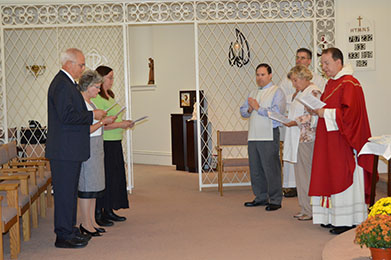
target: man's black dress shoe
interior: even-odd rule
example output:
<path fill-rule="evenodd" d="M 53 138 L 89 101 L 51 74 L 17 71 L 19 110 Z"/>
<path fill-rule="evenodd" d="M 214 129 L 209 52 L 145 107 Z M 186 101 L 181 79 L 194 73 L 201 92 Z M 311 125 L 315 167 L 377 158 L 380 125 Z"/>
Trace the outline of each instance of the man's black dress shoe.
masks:
<path fill-rule="evenodd" d="M 87 246 L 88 242 L 87 241 L 83 241 L 75 237 L 76 238 L 68 239 L 69 240 L 64 239 L 56 238 L 55 245 L 55 247 L 60 248 L 82 248 L 86 246 Z"/>
<path fill-rule="evenodd" d="M 356 227 L 355 225 L 353 226 L 343 226 L 335 227 L 329 231 L 332 234 L 338 235 L 343 233 L 347 231 Z"/>
<path fill-rule="evenodd" d="M 80 232 L 77 232 L 75 233 L 75 237 L 81 241 L 87 242 L 91 239 L 91 235 L 87 234 L 84 234 L 79 231 Z"/>
<path fill-rule="evenodd" d="M 270 205 L 266 206 L 265 210 L 268 211 L 274 211 L 279 209 L 280 207 L 281 209 L 281 205 L 273 204 L 268 204 Z"/>
<path fill-rule="evenodd" d="M 326 224 L 328 225 L 324 224 L 319 225 L 324 228 L 336 228 L 331 224 Z"/>
<path fill-rule="evenodd" d="M 257 202 L 254 200 L 250 202 L 245 202 L 244 205 L 246 207 L 252 207 L 261 206 L 265 206 L 269 205 L 268 202 L 265 201 Z"/>
<path fill-rule="evenodd" d="M 116 221 L 121 222 L 126 220 L 126 217 L 116 215 L 113 211 L 114 210 L 110 210 L 106 211 L 106 209 L 103 213 L 103 217 L 106 219 L 113 221 Z"/>
<path fill-rule="evenodd" d="M 82 226 L 82 224 L 80 224 L 80 230 L 82 234 L 87 234 L 91 236 L 92 237 L 94 237 L 101 236 L 101 235 L 98 231 L 92 232 L 89 231 Z"/>

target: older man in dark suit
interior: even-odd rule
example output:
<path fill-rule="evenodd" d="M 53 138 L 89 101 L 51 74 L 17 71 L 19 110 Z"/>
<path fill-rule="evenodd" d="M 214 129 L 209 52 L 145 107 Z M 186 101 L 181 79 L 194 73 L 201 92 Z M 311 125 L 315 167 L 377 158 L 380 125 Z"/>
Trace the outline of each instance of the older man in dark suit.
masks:
<path fill-rule="evenodd" d="M 55 246 L 62 248 L 78 248 L 86 246 L 90 237 L 82 235 L 76 227 L 77 201 L 77 192 L 81 163 L 89 158 L 90 154 L 90 126 L 93 122 L 93 118 L 99 120 L 106 115 L 106 111 L 100 110 L 88 111 L 82 96 L 80 92 L 76 89 L 77 84 L 74 80 L 79 78 L 85 69 L 85 58 L 82 52 L 76 48 L 71 48 L 62 53 L 60 57 L 62 68 L 54 78 L 50 85 L 48 92 L 48 134 L 46 148 L 46 157 L 50 159 L 54 192 L 54 198 L 55 206 L 54 219 L 55 232 L 57 236 Z"/>

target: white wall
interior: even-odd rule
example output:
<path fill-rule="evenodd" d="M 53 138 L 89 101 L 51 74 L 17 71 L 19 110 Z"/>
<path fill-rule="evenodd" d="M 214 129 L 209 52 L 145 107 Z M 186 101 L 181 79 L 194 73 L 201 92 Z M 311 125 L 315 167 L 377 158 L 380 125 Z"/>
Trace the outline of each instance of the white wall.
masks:
<path fill-rule="evenodd" d="M 359 16 L 372 20 L 375 26 L 375 37 L 376 69 L 371 71 L 358 71 L 353 74 L 360 81 L 364 91 L 372 135 L 375 136 L 386 134 L 391 134 L 391 123 L 389 114 L 391 109 L 391 85 L 389 76 L 388 76 L 391 58 L 390 46 L 391 38 L 391 24 L 390 19 L 391 1 L 387 0 L 374 0 L 370 1 L 364 0 L 336 0 L 336 45 L 346 54 L 346 24 Z M 385 163 L 379 163 L 379 172 L 386 172 L 386 167 Z"/>
<path fill-rule="evenodd" d="M 375 136 L 385 134 L 391 134 L 391 122 L 388 117 L 391 107 L 391 87 L 390 78 L 387 76 L 389 72 L 389 66 L 391 58 L 390 46 L 391 38 L 391 24 L 390 19 L 391 1 L 387 0 L 374 0 L 370 1 L 364 0 L 336 0 L 336 20 L 336 45 L 346 54 L 346 24 L 359 16 L 361 16 L 374 21 L 375 27 L 375 41 L 376 63 L 376 69 L 371 71 L 358 71 L 354 73 L 361 83 L 364 90 L 367 106 L 372 133 Z"/>
<path fill-rule="evenodd" d="M 149 115 L 149 120 L 136 126 L 132 132 L 134 162 L 139 163 L 171 165 L 171 136 L 170 113 L 182 113 L 182 109 L 179 106 L 179 90 L 184 89 L 195 89 L 195 73 L 194 26 L 191 24 L 182 24 L 180 25 L 155 25 L 137 26 L 129 28 L 130 46 L 130 70 L 131 84 L 146 84 L 148 80 L 148 58 L 153 57 L 155 66 L 155 78 L 156 90 L 142 91 L 132 91 L 132 118 L 135 119 L 145 115 Z M 133 47 L 141 45 L 145 46 L 142 50 Z"/>

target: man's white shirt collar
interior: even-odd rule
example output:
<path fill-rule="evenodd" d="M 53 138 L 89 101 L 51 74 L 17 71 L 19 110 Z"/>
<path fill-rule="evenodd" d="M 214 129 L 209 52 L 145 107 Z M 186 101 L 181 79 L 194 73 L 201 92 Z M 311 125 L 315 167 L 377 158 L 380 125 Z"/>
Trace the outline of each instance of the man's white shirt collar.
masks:
<path fill-rule="evenodd" d="M 352 64 L 347 64 L 333 77 L 331 77 L 331 79 L 336 80 L 342 77 L 343 76 L 348 75 L 352 75 L 353 73 L 353 69 L 351 65 Z"/>
<path fill-rule="evenodd" d="M 60 70 L 63 71 L 71 80 L 75 85 L 76 83 L 76 82 L 73 78 L 66 70 L 62 69 Z"/>

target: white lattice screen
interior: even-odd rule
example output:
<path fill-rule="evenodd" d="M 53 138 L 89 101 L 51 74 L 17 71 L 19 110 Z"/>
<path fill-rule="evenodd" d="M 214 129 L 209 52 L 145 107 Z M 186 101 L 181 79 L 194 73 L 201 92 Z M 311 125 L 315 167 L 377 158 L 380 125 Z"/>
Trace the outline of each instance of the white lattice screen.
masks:
<path fill-rule="evenodd" d="M 216 186 L 216 179 L 213 169 L 213 147 L 215 143 L 215 130 L 247 129 L 247 121 L 240 118 L 238 110 L 249 90 L 254 84 L 254 66 L 263 61 L 273 66 L 274 82 L 278 83 L 293 63 L 295 49 L 302 46 L 317 50 L 334 45 L 335 17 L 334 0 L 245 0 L 239 1 L 227 0 L 223 1 L 145 1 L 67 4 L 40 4 L 0 5 L 0 44 L 0 113 L 0 141 L 5 142 L 13 138 L 22 139 L 7 128 L 27 126 L 27 120 L 34 119 L 46 126 L 46 93 L 49 83 L 59 68 L 58 58 L 59 52 L 68 47 L 78 47 L 86 53 L 101 53 L 114 69 L 116 78 L 114 89 L 120 101 L 128 105 L 130 98 L 127 87 L 129 80 L 127 65 L 129 60 L 124 49 L 128 42 L 124 28 L 136 24 L 152 24 L 195 23 L 197 81 L 197 89 L 204 89 L 209 123 L 206 127 L 199 126 L 202 131 L 207 131 L 209 138 L 202 146 L 208 150 L 203 165 L 199 165 L 200 187 Z M 229 43 L 235 40 L 234 28 L 239 28 L 249 40 L 251 51 L 251 62 L 242 69 L 229 67 L 227 58 Z M 45 62 L 46 72 L 35 79 L 24 67 L 31 62 Z M 236 175 L 226 179 L 226 183 L 248 183 L 248 177 Z M 42 153 L 38 144 L 32 152 L 38 155 Z M 130 153 L 130 144 L 126 144 L 126 152 Z M 240 150 L 231 154 L 246 153 Z M 199 148 L 199 157 L 204 156 Z"/>
<path fill-rule="evenodd" d="M 44 156 L 44 144 L 39 144 L 44 137 L 43 133 L 45 129 L 37 129 L 35 133 L 25 132 L 24 128 L 28 127 L 28 120 L 37 120 L 43 127 L 47 125 L 47 103 L 46 99 L 48 86 L 60 67 L 59 60 L 59 52 L 72 46 L 81 49 L 86 55 L 92 50 L 108 59 L 106 64 L 114 68 L 116 79 L 113 89 L 120 104 L 125 104 L 125 90 L 123 86 L 124 79 L 122 26 L 91 26 L 88 27 L 32 28 L 28 29 L 6 30 L 4 34 L 5 56 L 5 70 L 7 90 L 6 94 L 7 102 L 7 120 L 9 128 L 16 128 L 16 131 L 10 131 L 10 138 L 16 138 L 22 146 L 24 152 L 34 156 Z M 45 73 L 35 78 L 25 67 L 33 64 L 46 65 Z M 92 68 L 91 64 L 86 66 Z"/>
<path fill-rule="evenodd" d="M 216 134 L 216 130 L 248 130 L 248 121 L 240 117 L 239 108 L 243 103 L 251 90 L 255 88 L 255 67 L 260 63 L 268 63 L 273 69 L 273 82 L 277 85 L 293 65 L 296 50 L 301 47 L 313 48 L 313 21 L 299 21 L 295 22 L 270 22 L 248 23 L 224 23 L 202 24 L 198 25 L 199 63 L 199 86 L 204 92 L 205 99 L 208 105 L 207 117 L 209 123 L 206 129 L 209 137 L 207 143 L 203 143 L 201 149 L 208 151 L 202 166 L 203 170 L 202 184 L 206 187 L 217 183 L 217 173 L 214 169 L 215 159 Z M 228 51 L 229 43 L 235 41 L 235 29 L 239 29 L 246 37 L 250 47 L 250 62 L 242 67 L 230 66 L 228 62 Z M 230 175 L 223 175 L 225 184 L 249 184 L 249 177 L 247 173 L 235 173 Z M 225 149 L 225 157 L 247 157 L 247 150 L 243 148 L 232 147 L 231 149 Z"/>

